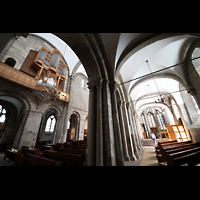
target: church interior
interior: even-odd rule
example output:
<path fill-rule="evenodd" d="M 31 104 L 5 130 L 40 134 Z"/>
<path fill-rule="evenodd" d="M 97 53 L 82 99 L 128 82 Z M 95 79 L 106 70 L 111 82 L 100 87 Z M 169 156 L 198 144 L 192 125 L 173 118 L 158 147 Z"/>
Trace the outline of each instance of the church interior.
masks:
<path fill-rule="evenodd" d="M 194 33 L 0 33 L 0 166 L 150 166 L 199 166 L 200 160 L 200 47 L 200 33 Z M 153 141 L 153 132 L 156 138 L 156 145 Z M 147 156 L 151 154 L 154 158 Z"/>

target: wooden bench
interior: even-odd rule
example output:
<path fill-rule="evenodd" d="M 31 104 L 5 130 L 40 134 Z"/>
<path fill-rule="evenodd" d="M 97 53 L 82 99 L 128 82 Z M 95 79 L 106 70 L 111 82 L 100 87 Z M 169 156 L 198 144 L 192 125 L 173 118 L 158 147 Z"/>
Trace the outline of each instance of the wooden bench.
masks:
<path fill-rule="evenodd" d="M 190 143 L 191 145 L 192 141 L 186 141 L 184 142 L 175 142 L 171 143 L 161 144 L 159 147 L 160 150 L 162 150 L 162 148 L 166 147 L 170 147 L 177 146 Z"/>
<path fill-rule="evenodd" d="M 53 150 L 53 146 L 41 145 L 35 145 L 35 148 L 39 148 L 39 151 L 44 152 L 46 150 Z"/>
<path fill-rule="evenodd" d="M 60 147 L 59 152 L 65 153 L 78 154 L 83 155 L 83 161 L 87 160 L 86 159 L 86 151 L 82 149 L 77 149 L 65 148 L 61 148 Z"/>
<path fill-rule="evenodd" d="M 62 162 L 61 161 L 57 161 L 46 158 L 40 156 L 32 155 L 34 154 L 25 153 L 23 156 L 22 166 L 62 166 Z"/>
<path fill-rule="evenodd" d="M 48 150 L 45 150 L 43 155 L 46 159 L 47 158 L 58 161 L 62 161 L 63 165 L 66 166 L 83 166 L 83 155 L 77 154 L 73 154 L 60 152 L 56 152 Z"/>
<path fill-rule="evenodd" d="M 194 148 L 200 146 L 200 143 L 186 143 L 188 144 L 183 144 L 179 146 L 174 146 L 166 147 L 162 148 L 160 152 L 162 153 L 155 156 L 157 157 L 159 163 L 164 162 L 167 160 L 167 154 L 179 152 L 185 150 Z"/>
<path fill-rule="evenodd" d="M 31 148 L 26 146 L 22 146 L 22 154 L 28 153 L 36 155 L 40 155 L 40 152 L 39 148 Z"/>
<path fill-rule="evenodd" d="M 159 149 L 163 146 L 161 145 L 170 144 L 178 141 L 176 140 L 172 140 L 174 141 L 168 141 L 158 142 L 157 146 Z"/>
<path fill-rule="evenodd" d="M 14 149 L 10 147 L 9 146 L 6 150 L 4 157 L 4 160 L 6 160 L 12 164 L 16 164 L 15 163 L 17 156 L 18 150 Z"/>
<path fill-rule="evenodd" d="M 46 146 L 52 146 L 54 151 L 58 151 L 61 147 L 64 147 L 64 143 L 58 143 L 56 144 L 46 144 Z"/>
<path fill-rule="evenodd" d="M 195 147 L 197 148 L 194 148 L 179 152 L 171 154 L 167 154 L 167 166 L 178 166 L 188 163 L 188 165 L 194 165 L 200 163 L 200 147 Z"/>

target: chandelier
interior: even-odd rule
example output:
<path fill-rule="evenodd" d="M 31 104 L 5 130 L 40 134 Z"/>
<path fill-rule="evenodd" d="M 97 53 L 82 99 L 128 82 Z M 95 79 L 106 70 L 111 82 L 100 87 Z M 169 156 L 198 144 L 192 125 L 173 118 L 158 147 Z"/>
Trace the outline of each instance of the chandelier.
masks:
<path fill-rule="evenodd" d="M 161 94 L 158 88 L 157 84 L 155 80 L 154 75 L 152 72 L 152 71 L 148 62 L 148 60 L 146 61 L 149 68 L 149 69 L 154 81 L 158 91 L 160 98 L 157 98 L 157 100 L 155 100 L 155 103 L 165 103 L 165 97 L 162 95 Z M 149 86 L 149 85 L 148 84 L 148 86 Z"/>

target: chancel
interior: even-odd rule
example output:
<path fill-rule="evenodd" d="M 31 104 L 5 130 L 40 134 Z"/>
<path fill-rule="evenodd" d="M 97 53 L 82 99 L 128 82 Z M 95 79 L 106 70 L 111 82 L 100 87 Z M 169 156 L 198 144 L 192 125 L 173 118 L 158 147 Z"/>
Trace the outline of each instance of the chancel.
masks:
<path fill-rule="evenodd" d="M 0 33 L 0 166 L 135 166 L 166 166 L 199 165 L 200 161 L 200 39 L 200 33 L 51 33 Z M 156 137 L 156 144 L 155 148 L 152 138 L 153 132 Z"/>

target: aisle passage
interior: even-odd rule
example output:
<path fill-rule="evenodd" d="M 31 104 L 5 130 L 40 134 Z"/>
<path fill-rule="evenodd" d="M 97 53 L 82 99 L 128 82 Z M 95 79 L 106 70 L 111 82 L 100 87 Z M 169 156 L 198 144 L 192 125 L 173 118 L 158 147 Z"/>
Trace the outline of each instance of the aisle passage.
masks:
<path fill-rule="evenodd" d="M 131 162 L 126 161 L 124 162 L 124 166 L 159 166 L 156 156 L 155 149 L 153 146 L 143 146 L 144 150 L 138 151 L 140 158 L 135 161 L 131 161 Z"/>
<path fill-rule="evenodd" d="M 144 152 L 144 153 L 140 167 L 141 166 L 159 166 L 158 162 L 156 157 L 155 148 L 151 146 L 146 146 Z"/>

